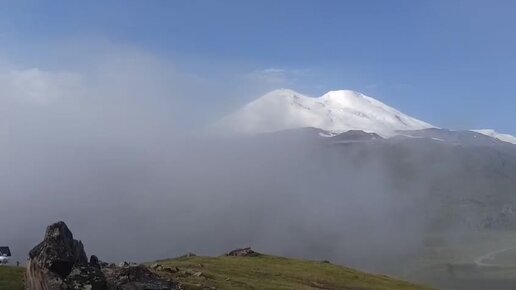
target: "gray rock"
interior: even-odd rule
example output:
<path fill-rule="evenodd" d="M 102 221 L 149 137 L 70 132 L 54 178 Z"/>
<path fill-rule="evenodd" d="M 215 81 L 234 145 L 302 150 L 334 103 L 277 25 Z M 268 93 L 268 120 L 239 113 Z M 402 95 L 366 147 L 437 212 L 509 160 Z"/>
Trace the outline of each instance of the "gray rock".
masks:
<path fill-rule="evenodd" d="M 126 267 L 130 266 L 130 263 L 129 263 L 125 261 L 123 262 L 121 262 L 117 265 L 120 267 Z"/>
<path fill-rule="evenodd" d="M 80 290 L 84 289 L 99 290 L 107 290 L 107 286 L 104 275 L 100 271 L 100 269 L 89 266 L 83 245 L 80 241 L 74 239 L 72 234 L 64 222 L 58 222 L 47 227 L 44 240 L 30 251 L 26 274 L 26 286 L 28 290 Z"/>
<path fill-rule="evenodd" d="M 47 227 L 46 233 L 43 241 L 30 251 L 25 277 L 27 290 L 166 290 L 181 289 L 180 285 L 171 281 L 163 279 L 143 265 L 132 265 L 125 262 L 120 266 L 100 262 L 98 258 L 93 255 L 88 262 L 82 242 L 74 239 L 72 234 L 64 222 L 58 222 Z"/>
<path fill-rule="evenodd" d="M 58 222 L 47 227 L 45 236 L 43 241 L 29 252 L 29 258 L 37 262 L 40 266 L 49 270 L 63 278 L 69 274 L 75 264 L 87 264 L 87 259 L 82 242 L 73 239 L 73 235 L 64 222 Z"/>
<path fill-rule="evenodd" d="M 158 290 L 181 289 L 180 285 L 171 281 L 163 279 L 143 265 L 131 265 L 123 267 L 111 267 L 101 268 L 108 282 L 109 289 L 118 290 Z"/>
<path fill-rule="evenodd" d="M 226 256 L 230 256 L 247 257 L 253 257 L 260 256 L 261 254 L 254 251 L 249 247 L 245 248 L 241 248 L 233 250 L 226 254 Z"/>

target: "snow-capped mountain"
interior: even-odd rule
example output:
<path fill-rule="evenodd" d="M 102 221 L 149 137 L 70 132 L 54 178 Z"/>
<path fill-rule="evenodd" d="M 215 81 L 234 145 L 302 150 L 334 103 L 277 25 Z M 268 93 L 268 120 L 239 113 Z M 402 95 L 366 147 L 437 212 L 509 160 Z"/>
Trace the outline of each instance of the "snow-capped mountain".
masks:
<path fill-rule="evenodd" d="M 256 133 L 273 132 L 288 129 L 311 127 L 333 132 L 345 132 L 351 130 L 360 130 L 371 133 L 376 133 L 384 137 L 394 136 L 398 130 L 418 130 L 428 128 L 435 128 L 432 125 L 409 116 L 375 99 L 354 91 L 348 90 L 331 91 L 318 98 L 310 97 L 288 89 L 281 89 L 270 92 L 245 106 L 236 112 L 222 119 L 218 124 L 236 131 L 246 133 Z"/>
<path fill-rule="evenodd" d="M 472 130 L 472 131 L 483 134 L 496 139 L 506 142 L 514 144 L 516 144 L 516 137 L 508 134 L 504 134 L 496 132 L 495 130 L 489 129 L 480 129 L 476 130 Z"/>

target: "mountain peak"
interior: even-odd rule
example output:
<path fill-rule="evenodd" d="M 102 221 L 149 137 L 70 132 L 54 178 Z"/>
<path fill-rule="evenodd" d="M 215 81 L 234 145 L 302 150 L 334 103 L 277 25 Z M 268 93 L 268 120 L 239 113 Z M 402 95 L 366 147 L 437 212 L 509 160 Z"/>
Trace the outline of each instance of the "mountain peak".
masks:
<path fill-rule="evenodd" d="M 334 91 L 330 91 L 323 95 L 324 96 L 335 98 L 361 98 L 365 95 L 357 91 L 351 90 L 332 90 Z"/>
<path fill-rule="evenodd" d="M 260 133 L 307 127 L 313 127 L 328 131 L 339 133 L 351 130 L 360 130 L 370 133 L 376 133 L 384 137 L 395 135 L 397 130 L 414 130 L 433 127 L 433 126 L 404 114 L 375 99 L 358 92 L 350 90 L 341 90 L 331 91 L 320 97 L 315 98 L 307 96 L 290 89 L 278 89 L 270 92 L 248 104 L 236 112 L 222 119 L 219 123 L 238 132 L 249 133 Z"/>

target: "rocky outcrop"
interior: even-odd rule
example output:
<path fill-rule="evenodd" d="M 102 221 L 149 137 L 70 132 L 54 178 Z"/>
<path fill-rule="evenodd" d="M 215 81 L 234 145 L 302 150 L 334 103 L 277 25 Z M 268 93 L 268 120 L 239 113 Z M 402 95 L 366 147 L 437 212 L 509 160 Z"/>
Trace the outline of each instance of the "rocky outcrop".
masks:
<path fill-rule="evenodd" d="M 119 290 L 131 290 L 135 289 L 148 290 L 157 290 L 182 289 L 175 283 L 163 279 L 143 265 L 129 265 L 124 267 L 110 266 L 102 268 L 102 270 L 108 282 L 108 289 Z"/>
<path fill-rule="evenodd" d="M 180 285 L 171 281 L 163 279 L 143 265 L 125 264 L 121 266 L 100 262 L 96 256 L 92 256 L 88 262 L 83 245 L 80 241 L 74 239 L 72 234 L 64 222 L 58 222 L 47 227 L 44 240 L 30 251 L 25 277 L 27 290 L 158 290 L 181 289 Z"/>
<path fill-rule="evenodd" d="M 100 270 L 96 271 L 88 266 L 88 262 L 83 245 L 80 241 L 74 239 L 73 235 L 64 222 L 58 222 L 47 227 L 44 240 L 30 251 L 26 274 L 26 285 L 28 290 L 45 290 L 50 289 L 54 290 L 85 289 L 88 287 L 93 290 L 106 290 L 106 282 Z"/>
<path fill-rule="evenodd" d="M 254 251 L 249 247 L 245 248 L 242 248 L 233 250 L 226 254 L 226 256 L 230 256 L 247 257 L 253 257 L 260 256 L 261 254 Z"/>

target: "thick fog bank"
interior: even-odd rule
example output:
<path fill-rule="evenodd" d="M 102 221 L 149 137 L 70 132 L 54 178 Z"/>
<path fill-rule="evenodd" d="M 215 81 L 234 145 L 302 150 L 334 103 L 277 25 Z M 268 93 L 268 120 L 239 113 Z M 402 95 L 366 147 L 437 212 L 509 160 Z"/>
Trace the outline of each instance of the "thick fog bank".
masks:
<path fill-rule="evenodd" d="M 29 249 L 41 240 L 45 225 L 58 220 L 65 220 L 77 237 L 85 243 L 87 251 L 109 261 L 133 260 L 144 261 L 177 256 L 189 251 L 207 255 L 217 255 L 236 247 L 250 246 L 267 253 L 332 261 L 371 270 L 385 271 L 391 263 L 417 251 L 428 222 L 420 195 L 401 195 L 392 183 L 381 158 L 363 156 L 360 150 L 352 148 L 334 148 L 304 140 L 266 136 L 239 138 L 223 138 L 184 134 L 185 130 L 162 125 L 146 128 L 118 124 L 116 131 L 106 130 L 110 123 L 78 128 L 73 123 L 53 124 L 49 115 L 28 124 L 21 124 L 5 138 L 1 169 L 3 209 L 1 222 L 2 242 L 12 246 L 18 260 L 22 260 Z"/>

